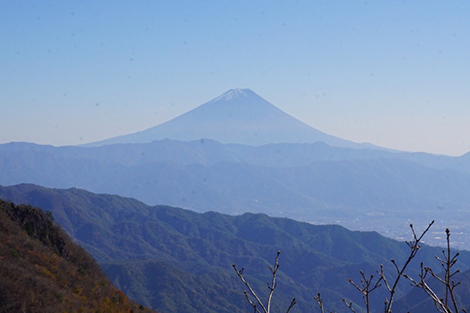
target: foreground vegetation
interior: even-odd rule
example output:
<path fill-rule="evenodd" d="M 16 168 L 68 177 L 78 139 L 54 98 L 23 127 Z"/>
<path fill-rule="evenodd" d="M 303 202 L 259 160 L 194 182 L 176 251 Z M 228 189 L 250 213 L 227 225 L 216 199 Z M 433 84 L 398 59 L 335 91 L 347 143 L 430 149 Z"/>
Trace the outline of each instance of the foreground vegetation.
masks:
<path fill-rule="evenodd" d="M 442 256 L 435 256 L 443 269 L 438 269 L 443 272 L 439 274 L 430 267 L 425 266 L 423 262 L 420 263 L 420 272 L 417 278 L 413 278 L 406 274 L 407 267 L 417 255 L 421 247 L 420 243 L 425 235 L 434 223 L 433 220 L 424 231 L 418 236 L 412 224 L 410 226 L 413 236 L 412 240 L 406 242 L 410 250 L 407 259 L 400 265 L 393 259 L 390 260 L 396 270 L 390 281 L 385 274 L 383 264 L 380 265 L 380 270 L 377 270 L 374 279 L 374 274 L 366 275 L 362 270 L 360 271 L 361 277 L 360 283 L 356 283 L 351 279 L 347 279 L 359 292 L 362 296 L 364 307 L 359 307 L 351 301 L 349 302 L 343 298 L 342 300 L 346 306 L 351 312 L 355 313 L 359 310 L 365 310 L 367 313 L 371 312 L 371 301 L 372 293 L 383 285 L 388 293 L 384 300 L 384 313 L 392 313 L 392 309 L 394 302 L 398 284 L 402 278 L 410 281 L 412 286 L 422 290 L 428 298 L 424 302 L 429 305 L 431 301 L 437 311 L 443 313 L 450 313 L 467 312 L 465 308 L 462 308 L 462 300 L 457 298 L 456 288 L 463 282 L 455 280 L 455 276 L 461 272 L 454 269 L 458 260 L 459 252 L 451 253 L 450 240 L 450 230 L 446 229 L 446 236 L 447 248 L 442 250 Z M 273 301 L 273 295 L 277 285 L 276 279 L 279 267 L 279 261 L 280 251 L 278 251 L 275 260 L 274 265 L 269 267 L 272 277 L 271 282 L 267 281 L 268 294 L 267 298 L 264 302 L 243 275 L 244 268 L 238 269 L 235 264 L 232 265 L 237 275 L 246 287 L 244 294 L 247 301 L 253 309 L 253 313 L 270 313 Z M 321 312 L 324 313 L 325 309 L 324 301 L 319 292 L 314 298 Z M 441 292 L 438 292 L 435 286 L 431 287 L 429 278 L 434 278 L 437 282 L 442 284 Z M 293 307 L 297 304 L 296 298 L 293 299 L 285 312 L 289 313 Z"/>
<path fill-rule="evenodd" d="M 0 312 L 144 312 L 149 310 L 130 301 L 123 292 L 113 287 L 98 265 L 86 251 L 71 241 L 69 237 L 56 225 L 52 221 L 53 217 L 51 213 L 44 214 L 41 210 L 27 205 L 18 205 L 0 200 Z"/>

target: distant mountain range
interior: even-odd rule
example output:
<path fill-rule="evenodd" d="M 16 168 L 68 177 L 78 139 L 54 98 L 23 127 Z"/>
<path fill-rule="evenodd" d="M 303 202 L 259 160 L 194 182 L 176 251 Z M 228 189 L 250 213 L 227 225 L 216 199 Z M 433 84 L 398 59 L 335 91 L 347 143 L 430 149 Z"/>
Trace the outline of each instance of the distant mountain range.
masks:
<path fill-rule="evenodd" d="M 388 259 L 403 257 L 408 246 L 373 233 L 351 232 L 339 226 L 315 226 L 308 223 L 340 224 L 356 230 L 376 230 L 392 238 L 409 238 L 409 222 L 424 226 L 432 219 L 438 221 L 426 238 L 428 244 L 443 245 L 443 228 L 452 228 L 454 246 L 469 249 L 470 219 L 470 154 L 454 157 L 392 151 L 367 144 L 358 144 L 322 133 L 283 112 L 248 89 L 235 89 L 172 120 L 144 131 L 78 147 L 57 147 L 23 143 L 0 144 L 0 185 L 15 185 L 0 188 L 0 198 L 19 203 L 29 203 L 50 211 L 69 234 L 98 260 L 115 285 L 136 300 L 164 312 L 244 312 L 252 308 L 240 306 L 245 303 L 240 284 L 231 267 L 232 261 L 254 271 L 246 273 L 256 288 L 266 288 L 266 270 L 278 249 L 282 251 L 278 305 L 289 302 L 294 295 L 298 300 L 297 312 L 310 312 L 312 298 L 319 290 L 330 305 L 327 310 L 343 310 L 342 296 L 360 304 L 363 299 L 346 280 L 348 275 L 359 281 L 359 269 L 374 274 L 379 264 L 387 264 L 390 274 L 394 271 Z M 428 312 L 420 306 L 422 297 L 409 293 L 411 287 L 406 283 L 399 288 L 398 312 L 413 307 L 416 312 Z M 430 266 L 440 249 L 426 247 L 420 255 Z M 459 264 L 463 270 L 470 269 L 470 255 L 463 251 Z M 373 310 L 382 310 L 384 293 L 379 293 Z M 462 299 L 470 298 L 467 287 L 463 292 Z M 119 196 L 132 197 L 155 206 Z M 293 218 L 309 223 L 296 222 L 285 217 Z M 416 265 L 410 274 L 417 274 Z M 261 213 L 283 218 L 273 218 Z"/>
<path fill-rule="evenodd" d="M 253 310 L 246 303 L 242 291 L 244 287 L 238 279 L 232 267 L 232 262 L 245 269 L 244 273 L 254 287 L 264 299 L 266 295 L 266 283 L 270 275 L 268 266 L 273 264 L 276 251 L 281 250 L 278 284 L 274 297 L 275 311 L 285 310 L 292 297 L 296 297 L 298 304 L 292 312 L 311 312 L 315 303 L 312 297 L 321 291 L 327 311 L 346 311 L 342 298 L 354 302 L 358 313 L 362 304 L 361 294 L 347 281 L 347 277 L 360 282 L 359 270 L 363 270 L 367 275 L 374 274 L 382 263 L 391 278 L 396 272 L 389 259 L 394 258 L 401 265 L 409 252 L 406 243 L 387 239 L 374 232 L 353 232 L 339 226 L 330 225 L 318 226 L 283 218 L 273 218 L 263 214 L 245 214 L 238 216 L 230 216 L 212 212 L 202 214 L 166 206 L 149 206 L 133 199 L 104 194 L 100 195 L 77 189 L 50 189 L 33 185 L 22 184 L 10 187 L 0 187 L 0 198 L 19 203 L 28 203 L 50 211 L 55 218 L 75 240 L 96 258 L 115 285 L 136 301 L 163 312 L 245 312 Z M 405 312 L 412 307 L 414 313 L 429 312 L 426 307 L 422 308 L 424 297 L 403 280 L 399 286 L 394 312 Z M 441 254 L 441 249 L 424 246 L 405 273 L 417 278 L 420 261 L 436 269 L 440 267 L 433 256 Z M 470 296 L 467 271 L 453 278 L 457 281 L 463 280 L 465 287 L 457 287 L 459 300 L 468 309 Z M 372 311 L 382 311 L 386 288 L 380 288 L 372 294 L 373 302 Z M 462 270 L 470 269 L 470 252 L 462 251 L 459 257 L 458 267 Z M 426 225 L 417 225 L 418 230 Z M 407 238 L 412 236 L 409 230 Z"/>
<path fill-rule="evenodd" d="M 12 143 L 0 145 L 0 185 L 31 183 L 58 188 L 80 187 L 95 192 L 102 192 L 132 197 L 150 204 L 165 204 L 205 212 L 210 210 L 231 214 L 240 214 L 246 212 L 262 213 L 316 223 L 334 223 L 361 230 L 375 230 L 394 238 L 401 238 L 407 231 L 408 220 L 424 223 L 430 218 L 437 220 L 439 227 L 453 227 L 462 235 L 454 241 L 459 247 L 469 249 L 470 219 L 470 153 L 459 157 L 438 156 L 424 153 L 407 153 L 354 143 L 324 134 L 286 114 L 248 89 L 233 89 L 197 108 L 166 123 L 142 132 L 112 139 L 86 147 L 60 147 L 44 146 L 27 143 Z M 431 244 L 443 244 L 437 235 L 429 238 Z"/>
<path fill-rule="evenodd" d="M 323 142 L 331 146 L 346 147 L 366 147 L 371 148 L 375 146 L 368 144 L 359 144 L 326 134 L 298 120 L 279 109 L 249 89 L 232 89 L 212 100 L 190 111 L 162 124 L 137 133 L 121 136 L 85 145 L 86 146 L 99 146 L 120 143 L 148 143 L 156 140 L 171 139 L 185 141 L 190 141 L 204 139 L 210 139 L 225 143 L 230 143 L 250 145 L 261 145 L 275 143 L 306 143 Z"/>
<path fill-rule="evenodd" d="M 25 143 L 13 143 L 0 145 L 0 184 L 5 185 L 32 183 L 58 188 L 80 187 L 95 192 L 116 194 L 136 198 L 149 204 L 164 204 L 186 208 L 201 212 L 212 210 L 224 213 L 239 214 L 246 212 L 263 213 L 317 223 L 338 223 L 353 229 L 376 230 L 394 238 L 399 238 L 406 234 L 408 221 L 425 224 L 429 219 L 436 219 L 441 227 L 452 227 L 462 234 L 454 239 L 460 248 L 470 248 L 467 238 L 469 232 L 470 208 L 470 155 L 459 157 L 436 156 L 422 153 L 400 153 L 379 150 L 331 147 L 323 143 L 301 144 L 270 144 L 257 147 L 233 144 L 222 144 L 208 139 L 188 142 L 165 140 L 144 144 L 119 144 L 96 147 L 60 147 L 44 146 Z M 429 236 L 430 243 L 443 244 L 437 236 Z"/>

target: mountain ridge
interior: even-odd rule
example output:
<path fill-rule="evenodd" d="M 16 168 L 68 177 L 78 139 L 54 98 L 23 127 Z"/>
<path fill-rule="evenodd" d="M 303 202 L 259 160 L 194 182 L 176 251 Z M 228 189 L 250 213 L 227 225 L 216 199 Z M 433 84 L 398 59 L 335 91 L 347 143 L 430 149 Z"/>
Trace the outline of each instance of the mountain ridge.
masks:
<path fill-rule="evenodd" d="M 347 277 L 359 282 L 361 269 L 366 273 L 375 273 L 382 263 L 387 274 L 396 273 L 390 258 L 401 261 L 407 256 L 408 247 L 406 243 L 388 239 L 375 232 L 352 231 L 337 225 L 314 225 L 285 218 L 275 218 L 262 214 L 247 213 L 239 216 L 233 216 L 212 212 L 200 213 L 167 206 L 148 206 L 134 199 L 104 194 L 96 194 L 80 189 L 53 189 L 32 185 L 21 185 L 9 187 L 0 187 L 0 197 L 37 205 L 49 210 L 71 235 L 96 258 L 114 283 L 139 302 L 163 312 L 244 312 L 253 310 L 246 303 L 242 291 L 244 287 L 238 279 L 232 268 L 232 263 L 245 268 L 245 274 L 254 288 L 264 293 L 269 275 L 268 265 L 272 265 L 276 251 L 281 250 L 279 278 L 274 300 L 277 310 L 289 303 L 294 295 L 299 302 L 292 312 L 310 312 L 314 301 L 312 296 L 321 292 L 328 310 L 339 311 L 345 310 L 340 298 L 346 298 L 357 304 L 363 303 L 361 294 L 347 281 Z M 406 272 L 415 278 L 419 272 L 419 262 L 423 260 L 427 265 L 435 268 L 439 266 L 433 255 L 441 254 L 441 249 L 424 245 Z M 470 251 L 461 251 L 457 266 L 464 270 L 470 268 Z M 373 311 L 379 311 L 383 306 L 385 288 L 381 288 L 372 295 L 377 299 Z M 399 286 L 397 297 L 404 296 L 411 288 L 404 279 Z"/>
<path fill-rule="evenodd" d="M 409 153 L 392 153 L 376 150 L 331 147 L 323 143 L 303 144 L 271 144 L 257 147 L 233 144 L 222 144 L 212 140 L 201 140 L 186 142 L 165 139 L 145 144 L 119 144 L 96 147 L 59 147 L 12 143 L 0 145 L 0 184 L 7 185 L 30 183 L 59 188 L 78 187 L 95 192 L 117 194 L 136 198 L 150 204 L 164 204 L 202 211 L 212 210 L 232 214 L 239 214 L 247 211 L 268 213 L 273 216 L 284 216 L 316 223 L 337 223 L 355 229 L 374 229 L 393 238 L 400 238 L 406 231 L 407 219 L 411 218 L 418 223 L 429 215 L 443 225 L 450 225 L 460 230 L 454 241 L 461 249 L 469 246 L 465 236 L 469 233 L 468 214 L 470 175 L 470 159 Z M 395 233 L 387 233 L 391 228 Z"/>

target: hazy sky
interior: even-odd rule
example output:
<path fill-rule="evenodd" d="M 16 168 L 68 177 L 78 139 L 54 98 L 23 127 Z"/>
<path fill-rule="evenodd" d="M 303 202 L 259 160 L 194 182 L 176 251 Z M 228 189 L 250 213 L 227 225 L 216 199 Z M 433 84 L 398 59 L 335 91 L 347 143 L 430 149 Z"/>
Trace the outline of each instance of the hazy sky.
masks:
<path fill-rule="evenodd" d="M 357 142 L 368 142 L 396 149 L 454 155 L 470 152 L 470 1 L 222 1 L 56 1 L 0 1 L 0 143 L 19 141 L 58 145 L 72 145 L 95 141 L 146 129 L 175 117 L 208 101 L 231 88 L 249 88 L 284 111 L 324 132 Z"/>

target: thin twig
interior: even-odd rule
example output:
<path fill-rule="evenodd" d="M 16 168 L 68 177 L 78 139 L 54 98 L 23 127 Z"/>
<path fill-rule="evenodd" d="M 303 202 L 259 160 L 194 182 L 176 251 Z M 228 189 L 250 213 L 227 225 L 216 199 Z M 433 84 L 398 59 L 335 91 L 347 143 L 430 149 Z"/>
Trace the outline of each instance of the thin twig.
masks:
<path fill-rule="evenodd" d="M 248 294 L 245 289 L 244 292 L 244 294 L 248 303 L 254 308 L 254 313 L 261 313 L 258 309 L 256 304 L 249 298 Z"/>
<path fill-rule="evenodd" d="M 353 304 L 352 302 L 348 303 L 344 298 L 342 300 L 346 305 L 352 312 L 356 313 L 357 312 L 353 309 L 352 304 Z"/>
<path fill-rule="evenodd" d="M 318 295 L 313 297 L 317 302 L 318 306 L 320 307 L 321 313 L 324 313 L 323 300 L 320 293 L 318 293 Z"/>
<path fill-rule="evenodd" d="M 237 274 L 241 280 L 245 285 L 248 289 L 253 297 L 254 297 L 265 313 L 269 313 L 269 311 L 267 311 L 265 307 L 248 282 L 244 279 L 243 274 L 243 269 L 239 271 L 234 263 L 232 265 Z M 245 294 L 250 304 L 256 308 L 256 305 L 250 300 L 246 291 L 244 291 Z"/>
<path fill-rule="evenodd" d="M 289 312 L 296 303 L 296 299 L 294 297 L 290 304 L 286 312 L 286 313 L 290 313 Z"/>
<path fill-rule="evenodd" d="M 274 265 L 272 268 L 270 265 L 270 269 L 272 274 L 272 281 L 270 286 L 268 282 L 267 284 L 269 291 L 270 289 L 267 302 L 267 312 L 270 312 L 272 297 L 273 294 L 276 287 L 276 279 L 277 271 L 279 267 L 278 258 L 279 260 L 280 251 L 278 251 L 276 256 Z"/>

